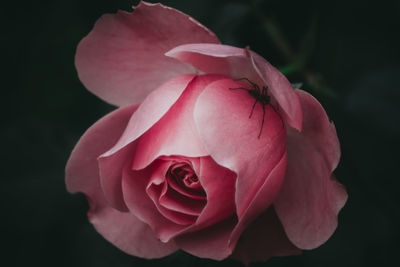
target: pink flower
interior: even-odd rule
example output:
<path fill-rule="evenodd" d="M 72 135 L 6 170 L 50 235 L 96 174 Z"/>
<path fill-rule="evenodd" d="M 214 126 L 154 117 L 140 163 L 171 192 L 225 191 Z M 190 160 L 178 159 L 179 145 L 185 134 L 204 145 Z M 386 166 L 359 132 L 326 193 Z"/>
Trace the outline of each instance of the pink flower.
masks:
<path fill-rule="evenodd" d="M 76 65 L 80 79 L 91 92 L 119 108 L 98 121 L 83 135 L 73 151 L 66 167 L 66 183 L 69 192 L 83 192 L 90 202 L 89 219 L 99 233 L 120 249 L 132 255 L 148 258 L 162 257 L 180 249 L 197 256 L 220 260 L 230 256 L 245 262 L 265 260 L 269 257 L 298 254 L 303 249 L 312 249 L 322 244 L 331 236 L 337 225 L 337 216 L 347 199 L 346 190 L 331 175 L 340 160 L 339 143 L 334 126 L 317 100 L 303 90 L 294 90 L 288 80 L 264 59 L 251 50 L 221 45 L 214 34 L 189 16 L 166 6 L 141 2 L 132 13 L 122 12 L 102 16 L 88 36 L 79 43 L 76 55 Z M 232 88 L 244 87 L 250 90 L 254 89 L 247 81 L 238 78 L 246 78 L 262 87 L 266 85 L 272 102 L 263 104 L 245 90 Z"/>

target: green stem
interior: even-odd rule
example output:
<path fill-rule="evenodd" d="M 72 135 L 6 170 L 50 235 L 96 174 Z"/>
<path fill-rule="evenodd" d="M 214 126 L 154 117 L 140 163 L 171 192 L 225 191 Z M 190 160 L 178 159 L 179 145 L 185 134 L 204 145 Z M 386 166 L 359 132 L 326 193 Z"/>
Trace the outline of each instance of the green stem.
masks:
<path fill-rule="evenodd" d="M 302 61 L 295 61 L 293 63 L 279 68 L 280 72 L 281 72 L 285 75 L 289 75 L 293 73 L 300 72 L 304 70 L 304 65 Z"/>
<path fill-rule="evenodd" d="M 280 30 L 276 23 L 271 19 L 267 17 L 262 13 L 253 0 L 249 0 L 251 4 L 254 15 L 258 18 L 261 23 L 263 28 L 270 37 L 271 39 L 282 54 L 287 62 L 292 62 L 293 60 L 293 54 L 289 44 Z"/>

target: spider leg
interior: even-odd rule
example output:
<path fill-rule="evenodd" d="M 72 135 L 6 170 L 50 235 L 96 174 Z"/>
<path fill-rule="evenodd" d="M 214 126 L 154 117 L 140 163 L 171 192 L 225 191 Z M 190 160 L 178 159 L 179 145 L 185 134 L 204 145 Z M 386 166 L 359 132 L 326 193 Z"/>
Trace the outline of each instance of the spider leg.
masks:
<path fill-rule="evenodd" d="M 264 123 L 265 115 L 265 105 L 262 105 L 263 110 L 263 114 L 261 126 L 260 131 L 258 137 L 259 140 L 262 133 Z"/>
<path fill-rule="evenodd" d="M 269 104 L 273 110 L 279 117 L 280 118 L 282 123 L 282 127 L 284 127 L 284 123 L 283 119 L 281 115 L 277 110 L 277 108 L 276 108 L 271 104 L 269 102 Z"/>
<path fill-rule="evenodd" d="M 241 87 L 237 88 L 228 88 L 231 90 L 238 90 L 239 89 L 244 90 L 248 92 L 250 89 L 245 88 Z"/>
<path fill-rule="evenodd" d="M 259 86 L 255 83 L 249 80 L 250 79 L 243 77 L 245 78 L 239 78 L 234 80 L 239 81 L 245 80 L 246 81 L 251 85 L 256 88 L 257 87 Z"/>
<path fill-rule="evenodd" d="M 253 105 L 250 113 L 249 118 L 251 118 L 256 104 L 258 101 L 257 99 L 256 99 Z"/>

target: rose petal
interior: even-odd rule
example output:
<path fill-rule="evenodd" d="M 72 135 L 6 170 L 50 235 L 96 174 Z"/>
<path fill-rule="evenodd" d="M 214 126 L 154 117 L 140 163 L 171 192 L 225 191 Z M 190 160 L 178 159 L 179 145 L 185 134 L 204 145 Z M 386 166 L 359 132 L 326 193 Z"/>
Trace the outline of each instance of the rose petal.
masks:
<path fill-rule="evenodd" d="M 96 229 L 102 236 L 122 250 L 129 254 L 147 258 L 154 258 L 163 257 L 178 249 L 173 242 L 163 243 L 157 240 L 150 228 L 131 214 L 117 211 L 110 207 L 105 200 L 100 184 L 100 180 L 98 170 L 97 157 L 112 146 L 118 139 L 125 127 L 132 113 L 137 109 L 136 105 L 123 108 L 119 109 L 102 118 L 86 131 L 77 144 L 71 154 L 66 167 L 66 183 L 68 191 L 72 193 L 77 192 L 83 192 L 87 196 L 90 206 L 90 210 L 88 214 L 90 220 Z"/>
<path fill-rule="evenodd" d="M 118 109 L 114 111 L 102 118 L 89 128 L 80 139 L 71 154 L 66 166 L 66 183 L 67 189 L 70 193 L 81 192 L 85 193 L 89 197 L 93 197 L 99 192 L 97 186 L 100 186 L 98 171 L 97 157 L 106 151 L 115 144 L 125 128 L 131 116 L 137 109 L 139 105 L 133 105 L 128 107 Z"/>
<path fill-rule="evenodd" d="M 96 207 L 96 211 L 88 213 L 89 219 L 99 233 L 106 239 L 123 251 L 129 254 L 143 258 L 160 258 L 169 255 L 178 249 L 178 248 L 173 240 L 166 243 L 160 241 L 156 236 L 151 228 L 129 212 L 121 212 L 112 208 L 106 204 L 105 198 L 103 204 Z"/>
<path fill-rule="evenodd" d="M 250 58 L 254 68 L 263 81 L 263 84 L 267 85 L 270 93 L 275 99 L 283 111 L 283 116 L 286 122 L 292 127 L 300 131 L 301 131 L 302 127 L 302 122 L 303 116 L 299 98 L 297 96 L 291 84 L 283 74 L 262 57 L 255 53 L 256 52 L 250 51 Z"/>
<path fill-rule="evenodd" d="M 189 16 L 184 14 L 179 11 L 161 4 L 152 4 L 141 1 L 132 13 L 120 11 L 115 14 L 105 14 L 96 23 L 92 31 L 80 42 L 76 53 L 75 62 L 79 77 L 85 86 L 93 93 L 107 102 L 120 106 L 139 103 L 153 90 L 166 81 L 176 76 L 187 73 L 193 73 L 194 69 L 190 66 L 164 56 L 165 52 L 179 45 L 187 43 L 219 43 L 218 39 L 212 32 Z"/>
<path fill-rule="evenodd" d="M 176 47 L 166 53 L 167 56 L 173 57 L 190 64 L 202 71 L 206 73 L 211 73 L 228 75 L 234 78 L 247 78 L 260 85 L 267 85 L 269 91 L 279 105 L 285 120 L 289 125 L 301 131 L 302 119 L 302 113 L 299 100 L 290 83 L 285 76 L 259 55 L 247 48 L 243 49 L 219 44 L 199 44 L 187 44 Z"/>
<path fill-rule="evenodd" d="M 206 150 L 217 163 L 233 171 L 237 174 L 236 192 L 235 199 L 237 212 L 239 219 L 243 216 L 257 192 L 264 183 L 272 169 L 277 165 L 285 153 L 285 129 L 280 118 L 268 104 L 265 108 L 265 120 L 260 138 L 258 138 L 263 116 L 261 103 L 256 104 L 252 117 L 248 118 L 255 100 L 245 90 L 229 90 L 229 88 L 236 88 L 244 85 L 229 79 L 225 79 L 210 84 L 199 97 L 195 107 L 194 116 L 199 135 Z M 278 188 L 272 187 L 270 192 L 273 196 Z M 280 180 L 284 177 L 276 177 Z"/>
<path fill-rule="evenodd" d="M 233 77 L 234 78 L 241 78 L 245 77 L 256 82 L 260 82 L 261 81 L 256 72 L 254 71 L 253 66 L 250 60 L 248 50 L 231 46 L 219 44 L 197 43 L 187 44 L 178 46 L 167 52 L 165 55 L 180 60 L 180 61 L 189 63 L 197 69 L 206 73 L 213 74 L 219 74 Z"/>
<path fill-rule="evenodd" d="M 299 132 L 291 128 L 287 128 L 287 146 L 289 158 L 286 177 L 281 191 L 275 202 L 276 212 L 284 227 L 286 234 L 293 244 L 302 249 L 312 249 L 324 243 L 332 234 L 337 226 L 337 216 L 347 199 L 347 194 L 343 186 L 333 179 L 332 172 L 337 166 L 340 156 L 340 148 L 334 125 L 329 120 L 323 108 L 316 99 L 304 91 L 296 90 L 300 98 L 303 111 L 303 131 Z"/>
<path fill-rule="evenodd" d="M 178 246 L 185 251 L 191 254 L 199 257 L 208 258 L 216 260 L 221 260 L 229 256 L 233 252 L 229 247 L 229 240 L 231 232 L 237 222 L 236 218 L 232 216 L 224 221 L 214 224 L 208 227 L 198 231 L 193 232 L 180 235 L 174 238 L 174 240 Z"/>
<path fill-rule="evenodd" d="M 194 105 L 198 96 L 205 88 L 208 84 L 225 77 L 218 75 L 205 75 L 194 78 L 177 101 L 163 117 L 151 128 L 141 136 L 138 143 L 136 156 L 133 166 L 134 169 L 142 169 L 155 159 L 163 155 L 183 155 L 187 157 L 199 157 L 208 155 L 199 139 L 193 117 Z M 162 94 L 158 94 L 158 89 L 155 93 L 160 98 L 160 102 L 164 100 Z"/>
<path fill-rule="evenodd" d="M 297 248 L 290 242 L 285 233 L 281 223 L 278 218 L 273 207 L 271 207 L 260 216 L 250 225 L 246 229 L 241 236 L 231 257 L 231 258 L 242 261 L 247 267 L 250 262 L 265 261 L 272 257 L 295 255 L 301 254 L 301 250 Z"/>
<path fill-rule="evenodd" d="M 131 118 L 123 134 L 116 144 L 109 150 L 101 156 L 103 159 L 117 152 L 137 139 L 148 130 L 163 117 L 179 98 L 189 84 L 196 75 L 183 75 L 174 78 L 163 84 L 149 95 L 141 104 L 138 109 Z"/>
<path fill-rule="evenodd" d="M 164 207 L 171 210 L 185 214 L 192 215 L 197 217 L 200 214 L 204 207 L 206 202 L 205 200 L 192 199 L 188 197 L 181 194 L 174 190 L 169 188 L 164 195 L 160 196 L 159 203 Z"/>
<path fill-rule="evenodd" d="M 194 231 L 192 230 L 203 228 L 209 225 L 214 224 L 234 214 L 235 210 L 235 204 L 234 200 L 235 194 L 235 190 L 236 174 L 228 169 L 218 165 L 210 156 L 200 158 L 200 170 L 199 179 L 207 195 L 207 203 L 195 224 L 189 231 Z"/>
<path fill-rule="evenodd" d="M 159 165 L 164 162 L 160 160 L 156 160 L 153 164 L 142 170 L 131 170 L 131 164 L 126 164 L 122 177 L 122 189 L 125 202 L 130 211 L 134 214 L 141 220 L 147 223 L 153 230 L 158 238 L 163 242 L 167 242 L 177 233 L 185 228 L 186 226 L 177 224 L 164 217 L 157 208 L 152 200 L 148 195 L 146 191 L 149 181 L 149 177 L 152 177 L 152 173 L 154 169 L 158 169 Z"/>
<path fill-rule="evenodd" d="M 166 218 L 170 220 L 170 221 L 180 225 L 190 225 L 194 223 L 197 217 L 198 216 L 195 216 L 176 211 L 165 207 L 161 204 L 159 200 L 160 196 L 161 196 L 165 195 L 168 186 L 164 183 L 163 185 L 158 186 L 154 186 L 148 187 L 146 191 L 148 195 L 153 201 L 159 212 Z"/>
<path fill-rule="evenodd" d="M 122 171 L 127 162 L 127 161 L 131 160 L 131 156 L 135 154 L 137 142 L 133 142 L 119 151 L 119 152 L 108 157 L 99 156 L 98 160 L 101 185 L 104 193 L 105 197 L 111 206 L 116 209 L 122 211 L 128 211 L 128 209 L 123 198 L 122 194 L 121 183 L 122 175 Z"/>
<path fill-rule="evenodd" d="M 242 233 L 248 226 L 252 222 L 269 207 L 270 207 L 274 200 L 278 194 L 282 186 L 285 174 L 287 162 L 287 157 L 286 152 L 282 157 L 279 162 L 269 174 L 254 196 L 251 202 L 243 214 L 235 228 L 232 232 L 229 245 L 233 249 L 237 241 Z"/>

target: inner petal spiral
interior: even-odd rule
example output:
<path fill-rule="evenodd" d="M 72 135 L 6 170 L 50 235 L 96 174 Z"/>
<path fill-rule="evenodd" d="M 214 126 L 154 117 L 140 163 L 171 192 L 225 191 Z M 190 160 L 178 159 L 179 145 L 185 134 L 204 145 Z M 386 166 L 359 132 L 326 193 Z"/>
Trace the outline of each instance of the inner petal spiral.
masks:
<path fill-rule="evenodd" d="M 197 167 L 199 164 L 199 159 L 174 156 L 160 158 L 153 163 L 148 167 L 151 173 L 149 181 L 146 190 L 147 194 L 153 202 L 158 210 L 164 217 L 177 224 L 182 225 L 189 225 L 195 223 L 198 217 L 202 212 L 207 203 L 207 195 L 201 183 L 201 175 L 197 174 L 195 170 L 199 171 Z"/>
<path fill-rule="evenodd" d="M 167 182 L 171 187 L 173 189 L 183 195 L 193 199 L 206 200 L 206 194 L 197 176 L 192 167 L 189 163 L 183 162 L 178 162 L 171 165 L 168 170 L 166 174 L 166 178 Z"/>

